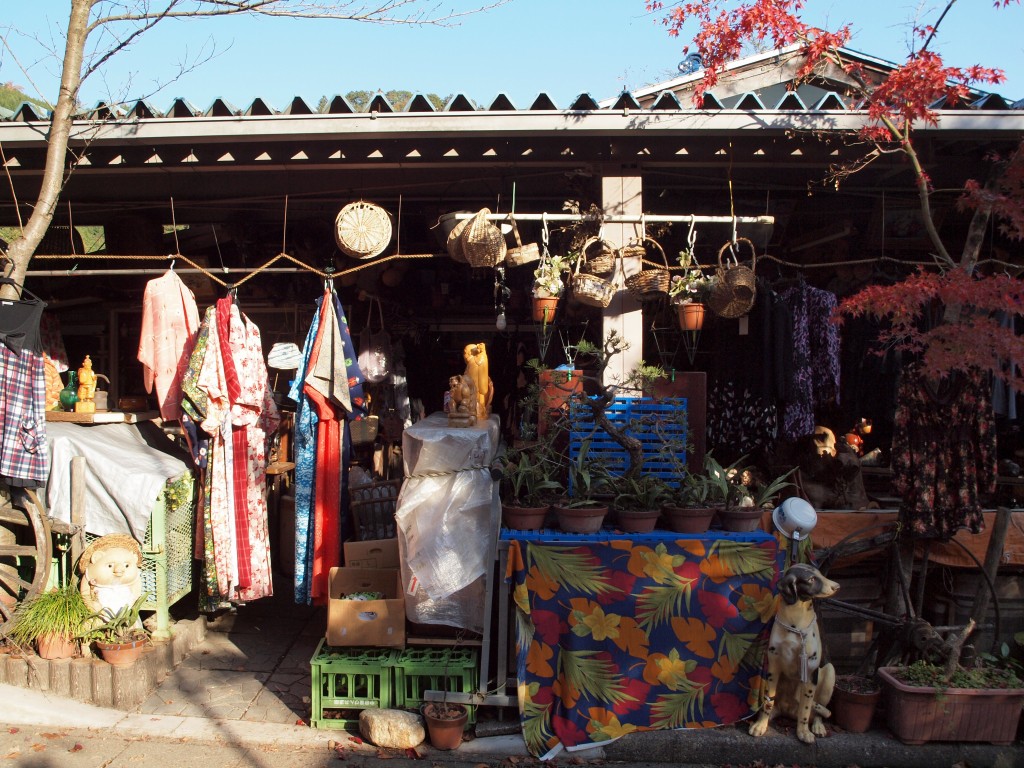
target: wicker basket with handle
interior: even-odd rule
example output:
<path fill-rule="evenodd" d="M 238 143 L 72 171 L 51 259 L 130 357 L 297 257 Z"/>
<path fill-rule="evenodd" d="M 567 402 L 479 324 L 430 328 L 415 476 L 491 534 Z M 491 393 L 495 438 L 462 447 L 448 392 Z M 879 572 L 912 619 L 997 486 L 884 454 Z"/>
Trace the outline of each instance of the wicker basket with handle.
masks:
<path fill-rule="evenodd" d="M 364 201 L 358 201 L 345 205 L 336 217 L 335 234 L 336 243 L 341 251 L 352 258 L 367 259 L 377 256 L 387 247 L 392 235 L 392 225 L 387 211 L 375 204 Z"/>
<path fill-rule="evenodd" d="M 510 213 L 509 220 L 515 245 L 507 250 L 506 259 L 506 263 L 510 266 L 519 266 L 538 261 L 540 258 L 540 249 L 537 243 L 533 243 L 523 244 L 521 238 L 515 218 Z"/>
<path fill-rule="evenodd" d="M 750 267 L 740 264 L 732 242 L 726 242 L 718 251 L 718 265 L 714 279 L 708 295 L 707 303 L 716 314 L 725 318 L 738 318 L 748 313 L 753 307 L 756 297 L 756 248 L 748 238 L 738 238 L 735 242 L 735 246 L 744 245 L 750 249 L 751 255 Z M 726 256 L 726 251 L 730 252 L 731 258 Z"/>
<path fill-rule="evenodd" d="M 571 281 L 572 296 L 577 303 L 603 308 L 609 305 L 615 292 L 614 284 L 610 281 L 593 274 L 584 273 L 580 271 L 584 258 L 582 254 L 577 260 Z"/>
<path fill-rule="evenodd" d="M 589 274 L 603 276 L 611 273 L 614 269 L 616 253 L 614 247 L 606 240 L 599 236 L 587 238 L 581 250 L 584 260 L 582 271 Z"/>
<path fill-rule="evenodd" d="M 641 271 L 625 278 L 626 288 L 637 301 L 648 301 L 667 296 L 670 282 L 670 274 L 666 254 L 658 242 L 651 237 L 645 236 L 641 244 L 644 248 L 645 256 L 651 248 L 659 253 L 664 266 L 645 264 Z"/>
<path fill-rule="evenodd" d="M 507 248 L 504 237 L 500 229 L 486 218 L 491 213 L 488 208 L 484 208 L 471 218 L 459 238 L 462 252 L 465 256 L 468 263 L 473 267 L 493 267 L 506 258 Z"/>

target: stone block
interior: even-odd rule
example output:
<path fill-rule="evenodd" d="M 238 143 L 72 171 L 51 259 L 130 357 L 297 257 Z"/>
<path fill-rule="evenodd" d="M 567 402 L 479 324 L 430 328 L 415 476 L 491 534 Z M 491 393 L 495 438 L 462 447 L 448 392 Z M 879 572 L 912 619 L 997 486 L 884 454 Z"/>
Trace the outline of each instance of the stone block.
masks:
<path fill-rule="evenodd" d="M 396 709 L 374 709 L 363 709 L 359 716 L 359 729 L 362 737 L 374 745 L 385 748 L 406 749 L 415 747 L 425 740 L 425 732 L 423 720 L 418 714 Z"/>

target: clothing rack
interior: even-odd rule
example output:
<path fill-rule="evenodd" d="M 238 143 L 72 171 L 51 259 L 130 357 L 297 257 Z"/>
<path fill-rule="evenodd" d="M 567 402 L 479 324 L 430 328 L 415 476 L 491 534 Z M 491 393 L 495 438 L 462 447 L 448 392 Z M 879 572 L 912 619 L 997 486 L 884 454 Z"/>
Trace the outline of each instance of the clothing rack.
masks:
<path fill-rule="evenodd" d="M 770 215 L 749 217 L 733 216 L 629 214 L 631 215 L 602 215 L 559 213 L 492 213 L 485 216 L 488 221 L 503 221 L 513 218 L 519 221 L 575 222 L 589 221 L 605 224 L 677 223 L 753 224 L 764 225 L 774 225 L 776 219 Z M 458 212 L 453 215 L 456 220 L 470 219 L 475 217 L 478 213 L 468 212 Z"/>

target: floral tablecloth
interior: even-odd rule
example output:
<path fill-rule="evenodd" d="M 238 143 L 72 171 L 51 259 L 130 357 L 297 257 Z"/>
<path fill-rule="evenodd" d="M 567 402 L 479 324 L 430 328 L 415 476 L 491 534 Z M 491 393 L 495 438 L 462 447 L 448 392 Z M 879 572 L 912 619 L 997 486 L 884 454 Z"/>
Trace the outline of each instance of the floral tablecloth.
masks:
<path fill-rule="evenodd" d="M 763 653 L 775 607 L 775 588 L 785 556 L 774 537 L 763 532 L 685 537 L 667 531 L 641 535 L 605 534 L 581 536 L 503 531 L 502 537 L 509 540 L 508 578 L 513 580 L 517 619 L 517 651 L 519 702 L 524 737 L 531 754 L 547 759 L 565 748 L 591 747 L 634 731 L 730 724 L 752 715 L 759 703 Z"/>

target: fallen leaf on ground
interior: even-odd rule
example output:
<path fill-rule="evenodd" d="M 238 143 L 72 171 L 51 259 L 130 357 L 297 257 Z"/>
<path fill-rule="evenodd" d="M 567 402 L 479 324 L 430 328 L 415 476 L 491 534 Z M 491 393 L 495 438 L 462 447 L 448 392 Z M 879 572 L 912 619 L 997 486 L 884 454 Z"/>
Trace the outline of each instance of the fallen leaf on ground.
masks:
<path fill-rule="evenodd" d="M 383 751 L 378 750 L 376 755 L 377 759 L 393 759 L 393 756 Z"/>
<path fill-rule="evenodd" d="M 15 759 L 21 756 L 20 750 L 16 749 L 4 755 L 3 754 L 3 759 L 8 760 Z"/>
<path fill-rule="evenodd" d="M 72 752 L 76 752 L 80 751 L 84 749 L 83 745 L 79 743 L 76 743 L 67 751 Z"/>
<path fill-rule="evenodd" d="M 8 729 L 8 733 L 15 734 L 19 732 L 19 729 L 16 727 L 12 727 Z"/>
<path fill-rule="evenodd" d="M 31 749 L 36 752 L 45 751 L 46 745 L 36 743 L 31 745 Z"/>

